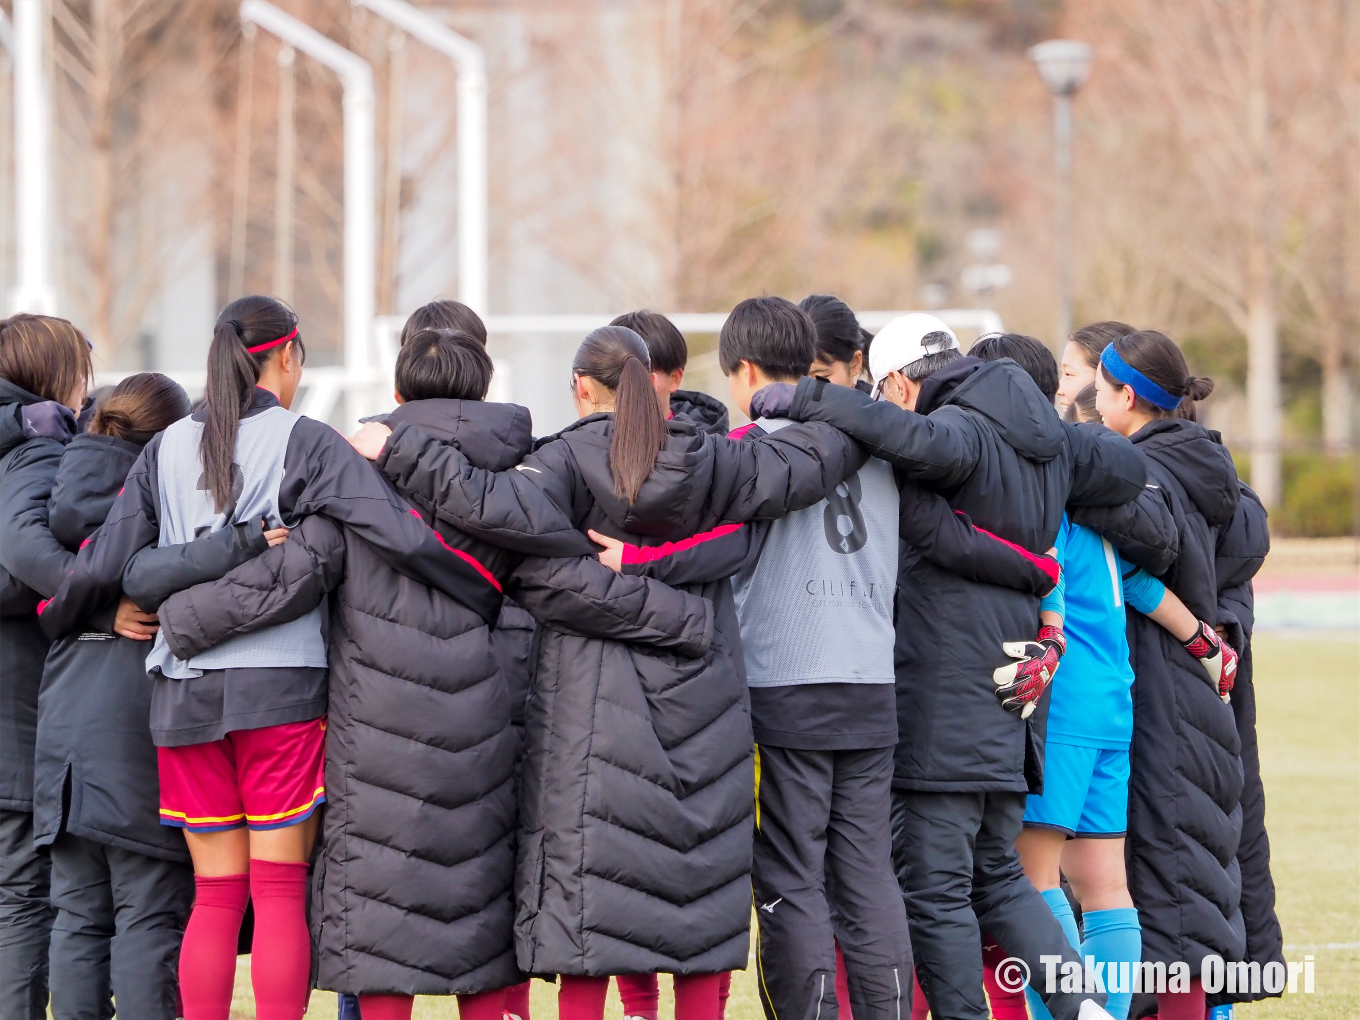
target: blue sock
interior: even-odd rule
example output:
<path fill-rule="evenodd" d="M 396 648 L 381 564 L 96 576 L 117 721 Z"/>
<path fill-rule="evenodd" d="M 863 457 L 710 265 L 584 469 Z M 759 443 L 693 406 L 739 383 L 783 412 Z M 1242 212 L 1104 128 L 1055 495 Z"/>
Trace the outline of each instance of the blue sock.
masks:
<path fill-rule="evenodd" d="M 1070 903 L 1061 887 L 1042 891 L 1041 895 L 1060 924 L 1064 933 L 1074 950 L 1079 950 L 1081 939 Z M 1038 994 L 1032 987 L 1027 987 L 1025 992 L 1030 1011 L 1034 1020 L 1051 1020 L 1051 1015 Z M 1036 975 L 1031 981 L 1042 980 L 1042 975 Z"/>
<path fill-rule="evenodd" d="M 1131 987 L 1126 988 L 1118 976 L 1112 982 L 1125 990 L 1116 992 L 1110 987 L 1112 974 L 1117 974 L 1119 963 L 1129 963 L 1131 973 L 1141 959 L 1141 930 L 1137 910 L 1133 908 L 1117 908 L 1098 911 L 1086 912 L 1084 916 L 1085 940 L 1081 946 L 1082 956 L 1092 956 L 1096 962 L 1106 962 L 1106 984 L 1110 990 L 1105 1008 L 1117 1020 L 1126 1020 L 1131 1001 Z"/>

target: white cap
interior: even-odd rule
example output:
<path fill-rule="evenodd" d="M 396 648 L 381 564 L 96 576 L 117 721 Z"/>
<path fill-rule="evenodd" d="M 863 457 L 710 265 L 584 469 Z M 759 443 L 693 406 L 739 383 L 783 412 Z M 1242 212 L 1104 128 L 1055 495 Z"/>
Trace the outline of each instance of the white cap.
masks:
<path fill-rule="evenodd" d="M 939 318 L 927 313 L 913 312 L 891 320 L 874 338 L 869 348 L 869 371 L 875 381 L 875 395 L 881 386 L 883 380 L 890 372 L 900 370 L 929 355 L 961 348 L 958 340 L 952 330 Z M 944 334 L 943 339 L 932 334 Z M 930 342 L 924 342 L 926 337 L 931 337 Z"/>

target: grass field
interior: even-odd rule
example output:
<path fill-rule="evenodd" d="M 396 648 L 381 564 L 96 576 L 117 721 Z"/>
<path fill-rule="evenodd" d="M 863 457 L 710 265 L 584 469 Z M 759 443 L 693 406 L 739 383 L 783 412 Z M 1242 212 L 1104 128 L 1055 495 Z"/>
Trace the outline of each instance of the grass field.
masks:
<path fill-rule="evenodd" d="M 1316 958 L 1316 994 L 1300 994 L 1236 1009 L 1236 1017 L 1252 1020 L 1339 1020 L 1360 1017 L 1360 643 L 1353 640 L 1309 640 L 1260 636 L 1254 646 L 1261 751 L 1279 914 L 1285 933 L 1287 959 L 1300 961 L 1306 952 Z M 728 1015 L 733 1020 L 757 1020 L 761 1015 L 751 970 L 735 975 Z M 420 1020 L 453 1019 L 457 1010 L 451 1000 L 418 998 L 414 1016 Z M 532 1011 L 537 1020 L 556 1018 L 554 986 L 535 981 Z M 238 994 L 232 1017 L 253 1017 L 247 968 L 238 971 Z M 319 992 L 314 995 L 308 1018 L 334 1018 L 336 996 Z M 616 1020 L 623 1014 L 612 987 L 606 1017 Z M 662 1017 L 671 1017 L 668 979 L 662 979 Z"/>

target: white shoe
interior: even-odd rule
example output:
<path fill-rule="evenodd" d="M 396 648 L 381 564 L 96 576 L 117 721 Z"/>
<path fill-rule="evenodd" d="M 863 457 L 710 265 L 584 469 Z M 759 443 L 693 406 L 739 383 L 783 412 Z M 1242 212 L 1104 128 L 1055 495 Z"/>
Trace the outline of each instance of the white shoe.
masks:
<path fill-rule="evenodd" d="M 1077 1020 L 1112 1020 L 1112 1015 L 1094 1001 L 1090 999 L 1086 999 L 1081 1002 Z"/>

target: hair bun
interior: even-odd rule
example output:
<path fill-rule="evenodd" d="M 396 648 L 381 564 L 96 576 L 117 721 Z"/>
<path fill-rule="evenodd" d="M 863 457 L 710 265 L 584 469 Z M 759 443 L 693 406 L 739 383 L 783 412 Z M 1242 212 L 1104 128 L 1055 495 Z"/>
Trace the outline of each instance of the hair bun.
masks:
<path fill-rule="evenodd" d="M 1183 385 L 1186 397 L 1194 401 L 1202 401 L 1211 394 L 1214 388 L 1214 381 L 1210 378 L 1190 375 L 1185 378 Z"/>

